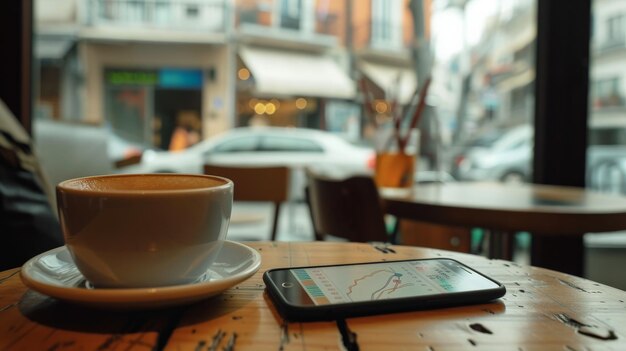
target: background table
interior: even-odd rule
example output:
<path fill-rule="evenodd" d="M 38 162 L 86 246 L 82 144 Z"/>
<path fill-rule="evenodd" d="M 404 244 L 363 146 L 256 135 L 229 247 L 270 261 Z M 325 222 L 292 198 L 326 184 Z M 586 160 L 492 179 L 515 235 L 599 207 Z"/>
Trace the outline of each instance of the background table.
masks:
<path fill-rule="evenodd" d="M 18 269 L 0 272 L 0 350 L 151 350 L 156 349 L 179 350 L 292 350 L 341 349 L 343 344 L 347 349 L 376 350 L 420 349 L 429 350 L 464 350 L 468 349 L 495 350 L 543 349 L 558 350 L 607 349 L 626 350 L 626 292 L 580 278 L 544 269 L 521 266 L 507 261 L 490 260 L 477 256 L 416 247 L 392 246 L 395 253 L 368 244 L 316 242 L 312 243 L 261 243 L 247 243 L 262 255 L 263 263 L 258 273 L 248 280 L 216 297 L 193 305 L 164 310 L 137 312 L 120 312 L 96 310 L 63 303 L 28 290 L 21 282 Z M 493 303 L 462 307 L 355 318 L 337 322 L 287 323 L 280 318 L 265 294 L 261 274 L 269 268 L 287 266 L 344 263 L 378 260 L 393 260 L 429 257 L 453 257 L 505 283 L 507 290 L 505 297 Z"/>
<path fill-rule="evenodd" d="M 594 192 L 579 188 L 527 184 L 507 185 L 500 183 L 461 183 L 419 184 L 409 195 L 383 195 L 387 213 L 403 218 L 442 224 L 484 228 L 495 233 L 489 239 L 505 246 L 507 242 L 500 242 L 508 234 L 518 231 L 527 231 L 532 233 L 531 264 L 582 276 L 584 255 L 583 234 L 591 232 L 606 232 L 626 229 L 626 197 Z"/>

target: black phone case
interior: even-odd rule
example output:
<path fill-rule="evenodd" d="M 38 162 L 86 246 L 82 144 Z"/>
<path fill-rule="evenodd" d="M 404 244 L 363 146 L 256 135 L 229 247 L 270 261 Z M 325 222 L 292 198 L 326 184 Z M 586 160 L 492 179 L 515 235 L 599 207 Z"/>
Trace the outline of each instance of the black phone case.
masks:
<path fill-rule="evenodd" d="M 266 286 L 266 290 L 280 315 L 288 321 L 311 321 L 334 320 L 362 316 L 429 309 L 458 306 L 490 302 L 505 295 L 506 289 L 501 283 L 456 260 L 445 258 L 451 260 L 497 284 L 497 288 L 468 292 L 459 292 L 383 300 L 345 303 L 341 304 L 332 304 L 321 306 L 305 306 L 293 304 L 286 300 L 268 274 L 274 271 L 307 268 L 327 267 L 399 262 L 416 261 L 415 259 L 391 261 L 328 265 L 294 267 L 273 269 L 266 271 L 263 275 L 263 280 Z M 425 260 L 436 260 L 440 258 L 424 259 Z"/>

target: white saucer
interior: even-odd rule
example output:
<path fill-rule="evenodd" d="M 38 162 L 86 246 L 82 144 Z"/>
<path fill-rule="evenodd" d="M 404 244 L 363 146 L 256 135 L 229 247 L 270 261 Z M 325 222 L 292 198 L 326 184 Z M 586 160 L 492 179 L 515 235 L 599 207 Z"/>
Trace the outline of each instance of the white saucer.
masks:
<path fill-rule="evenodd" d="M 22 266 L 21 277 L 25 285 L 34 290 L 46 295 L 65 301 L 98 307 L 143 309 L 170 306 L 190 303 L 216 295 L 243 281 L 253 275 L 260 268 L 261 258 L 257 251 L 245 245 L 226 240 L 215 262 L 203 277 L 193 283 L 181 285 L 162 287 L 122 289 L 99 289 L 88 286 L 86 281 L 75 265 L 69 252 L 65 246 L 59 247 L 41 254 L 31 259 Z"/>

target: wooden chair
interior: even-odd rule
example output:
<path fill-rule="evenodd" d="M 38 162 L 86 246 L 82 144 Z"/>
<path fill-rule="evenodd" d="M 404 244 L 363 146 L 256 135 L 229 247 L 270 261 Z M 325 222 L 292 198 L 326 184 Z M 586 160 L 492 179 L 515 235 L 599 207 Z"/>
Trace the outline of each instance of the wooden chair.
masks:
<path fill-rule="evenodd" d="M 387 234 L 379 196 L 377 189 L 372 178 L 365 176 L 357 176 L 341 180 L 334 180 L 307 171 L 307 186 L 305 192 L 306 200 L 309 206 L 316 240 L 324 240 L 327 235 L 338 237 L 357 242 L 388 242 L 391 238 Z"/>
<path fill-rule="evenodd" d="M 272 242 L 276 239 L 279 215 L 282 202 L 286 202 L 288 198 L 289 180 L 289 167 L 240 167 L 219 165 L 205 164 L 204 169 L 205 174 L 221 176 L 229 179 L 234 182 L 234 201 L 249 201 L 274 202 L 274 212 L 271 236 Z"/>

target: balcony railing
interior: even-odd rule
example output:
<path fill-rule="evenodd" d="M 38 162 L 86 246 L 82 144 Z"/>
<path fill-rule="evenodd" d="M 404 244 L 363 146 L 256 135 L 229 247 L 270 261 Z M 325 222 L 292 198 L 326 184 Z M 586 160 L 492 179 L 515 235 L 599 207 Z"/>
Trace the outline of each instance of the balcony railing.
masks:
<path fill-rule="evenodd" d="M 274 24 L 272 17 L 273 14 L 271 8 L 255 7 L 243 7 L 237 9 L 237 23 L 239 27 L 246 24 L 271 28 Z M 339 25 L 338 16 L 332 13 L 329 13 L 323 16 L 318 15 L 315 21 L 313 32 L 317 34 L 334 36 L 338 36 L 342 33 L 342 29 Z M 304 32 L 300 18 L 295 18 L 281 17 L 281 21 L 275 21 L 281 23 L 279 27 L 285 30 L 295 32 Z"/>
<path fill-rule="evenodd" d="M 108 26 L 142 28 L 153 28 L 183 30 L 226 32 L 228 15 L 228 1 L 222 0 L 198 0 L 194 1 L 178 0 L 89 0 L 87 9 L 88 15 L 88 24 L 95 26 Z"/>

